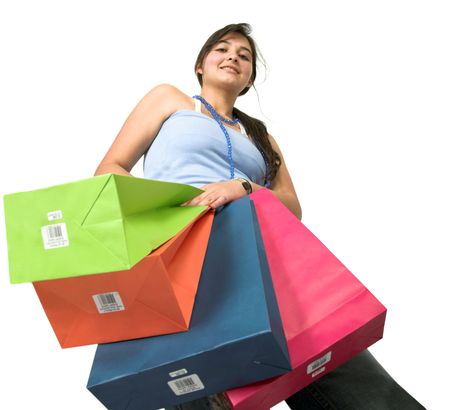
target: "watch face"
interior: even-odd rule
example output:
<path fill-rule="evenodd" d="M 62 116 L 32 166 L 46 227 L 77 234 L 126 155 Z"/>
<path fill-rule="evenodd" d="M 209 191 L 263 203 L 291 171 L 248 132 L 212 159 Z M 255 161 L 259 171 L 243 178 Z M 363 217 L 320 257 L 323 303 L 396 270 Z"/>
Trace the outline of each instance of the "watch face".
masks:
<path fill-rule="evenodd" d="M 251 185 L 246 179 L 242 178 L 237 178 L 241 183 L 244 189 L 246 190 L 247 194 L 250 194 L 252 192 L 252 188 Z"/>
<path fill-rule="evenodd" d="M 243 181 L 242 184 L 247 192 L 248 194 L 251 190 L 251 186 L 249 182 L 245 181 Z"/>

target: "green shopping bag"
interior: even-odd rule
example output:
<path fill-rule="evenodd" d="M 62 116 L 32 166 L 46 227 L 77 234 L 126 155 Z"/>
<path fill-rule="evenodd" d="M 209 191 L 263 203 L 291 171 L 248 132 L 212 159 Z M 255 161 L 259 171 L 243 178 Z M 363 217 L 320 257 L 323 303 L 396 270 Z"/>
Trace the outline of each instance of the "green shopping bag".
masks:
<path fill-rule="evenodd" d="M 129 269 L 153 250 L 174 236 L 205 210 L 205 206 L 180 206 L 185 202 L 200 194 L 203 190 L 187 185 L 112 174 L 107 174 L 74 182 L 28 192 L 5 195 L 4 202 L 10 276 L 11 283 L 30 282 L 108 272 Z"/>

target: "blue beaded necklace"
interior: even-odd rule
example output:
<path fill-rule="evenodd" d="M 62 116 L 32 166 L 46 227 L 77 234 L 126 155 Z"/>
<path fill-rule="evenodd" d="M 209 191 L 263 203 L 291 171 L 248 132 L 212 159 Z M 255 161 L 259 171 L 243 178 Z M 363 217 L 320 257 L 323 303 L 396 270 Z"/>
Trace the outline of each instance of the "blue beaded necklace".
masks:
<path fill-rule="evenodd" d="M 230 179 L 234 179 L 234 168 L 235 170 L 234 161 L 232 155 L 232 146 L 230 137 L 226 128 L 223 124 L 223 122 L 231 125 L 235 125 L 239 122 L 238 118 L 231 120 L 225 118 L 219 115 L 213 107 L 202 97 L 196 94 L 193 98 L 194 98 L 202 102 L 202 103 L 210 113 L 215 120 L 219 125 L 223 132 L 226 139 L 228 160 L 230 167 Z"/>
<path fill-rule="evenodd" d="M 223 123 L 234 125 L 241 122 L 238 117 L 232 120 L 226 118 L 217 113 L 217 112 L 204 98 L 199 95 L 196 95 L 192 98 L 199 100 L 205 107 L 220 127 L 226 139 L 227 147 L 227 152 L 228 160 L 230 167 L 230 180 L 234 179 L 234 168 L 235 170 L 234 162 L 232 154 L 232 146 L 230 137 L 226 128 Z M 266 157 L 263 152 L 259 149 L 264 160 L 266 165 L 266 171 L 268 170 L 268 163 Z M 267 173 L 266 172 L 265 182 L 265 187 L 270 187 L 270 182 L 267 177 Z"/>

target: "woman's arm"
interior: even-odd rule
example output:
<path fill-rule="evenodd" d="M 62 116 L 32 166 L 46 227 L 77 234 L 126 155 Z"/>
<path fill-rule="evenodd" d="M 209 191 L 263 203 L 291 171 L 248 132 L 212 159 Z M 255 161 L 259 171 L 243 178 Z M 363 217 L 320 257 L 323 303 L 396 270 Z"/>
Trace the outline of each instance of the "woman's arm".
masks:
<path fill-rule="evenodd" d="M 290 175 L 280 149 L 274 138 L 269 133 L 269 140 L 273 148 L 280 156 L 281 160 L 281 164 L 274 180 L 271 182 L 270 189 L 277 198 L 295 215 L 301 220 L 302 216 L 302 210 Z M 253 191 L 257 191 L 263 187 L 254 183 L 251 183 Z"/>
<path fill-rule="evenodd" d="M 176 88 L 167 84 L 162 84 L 154 88 L 144 96 L 131 113 L 125 122 L 118 135 L 95 171 L 95 175 L 110 173 L 126 175 L 130 175 L 130 171 L 139 159 L 146 151 L 157 134 L 163 122 L 175 111 L 182 100 L 185 99 L 185 95 Z"/>

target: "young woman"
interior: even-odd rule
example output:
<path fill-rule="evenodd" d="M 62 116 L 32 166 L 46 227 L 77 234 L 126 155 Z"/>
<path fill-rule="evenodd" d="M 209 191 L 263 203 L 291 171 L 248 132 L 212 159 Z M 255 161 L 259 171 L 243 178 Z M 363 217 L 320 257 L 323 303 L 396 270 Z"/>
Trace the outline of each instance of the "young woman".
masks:
<path fill-rule="evenodd" d="M 205 191 L 185 205 L 203 205 L 216 208 L 266 186 L 300 219 L 302 215 L 300 204 L 279 147 L 262 122 L 247 115 L 234 106 L 238 96 L 245 94 L 254 83 L 256 76 L 257 49 L 248 24 L 231 24 L 212 34 L 200 51 L 195 64 L 195 72 L 202 89 L 198 96 L 190 97 L 171 85 L 163 84 L 154 88 L 139 102 L 126 121 L 108 152 L 96 170 L 96 174 L 113 173 L 128 175 L 140 157 L 144 155 L 144 176 L 148 178 L 190 184 L 201 188 Z M 392 380 L 367 350 L 348 363 L 287 400 L 290 407 L 300 409 L 423 409 L 421 405 Z M 229 408 L 223 394 L 174 407 L 178 409 L 224 409 Z"/>
<path fill-rule="evenodd" d="M 190 202 L 190 205 L 203 205 L 215 208 L 259 189 L 267 183 L 274 194 L 297 216 L 301 219 L 301 208 L 280 150 L 273 137 L 269 135 L 263 123 L 246 115 L 234 107 L 237 97 L 247 92 L 256 78 L 256 46 L 247 34 L 249 27 L 243 25 L 228 26 L 211 36 L 200 52 L 195 68 L 196 73 L 202 86 L 200 95 L 196 100 L 170 85 L 158 85 L 142 99 L 126 121 L 113 144 L 96 171 L 96 175 L 110 172 L 130 175 L 130 171 L 141 156 L 145 154 L 144 177 L 189 184 L 203 188 L 205 192 Z"/>

